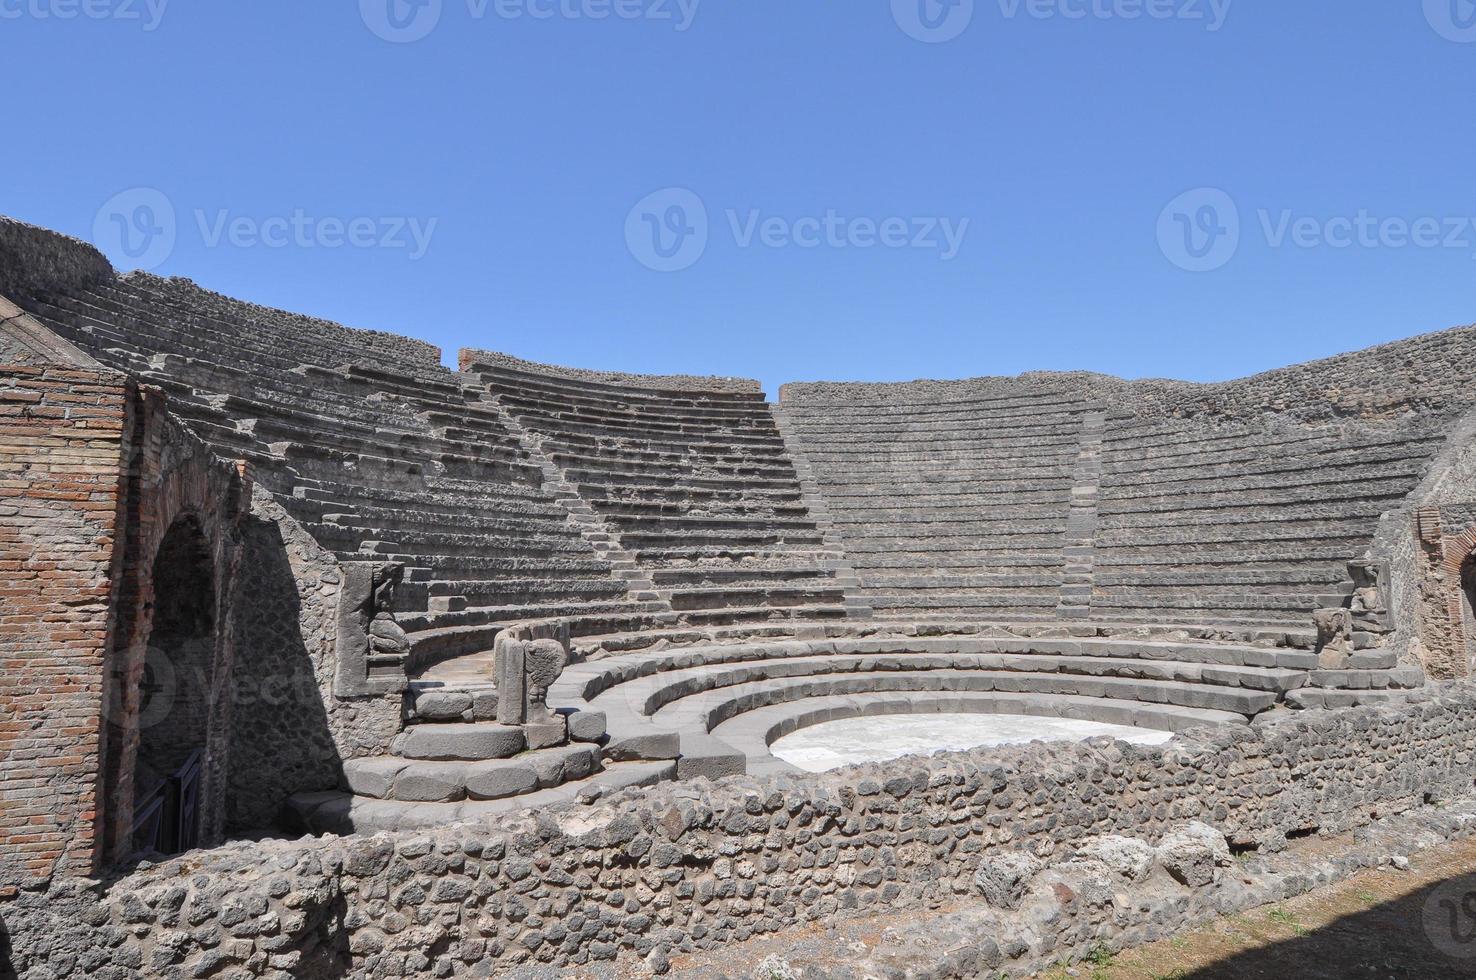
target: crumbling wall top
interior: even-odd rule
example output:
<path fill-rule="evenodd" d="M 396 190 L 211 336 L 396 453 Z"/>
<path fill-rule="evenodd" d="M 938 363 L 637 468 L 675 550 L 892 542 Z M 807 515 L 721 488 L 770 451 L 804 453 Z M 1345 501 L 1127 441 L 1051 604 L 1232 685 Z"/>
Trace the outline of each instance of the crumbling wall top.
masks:
<path fill-rule="evenodd" d="M 1261 422 L 1275 415 L 1310 424 L 1357 422 L 1381 424 L 1425 416 L 1445 416 L 1476 404 L 1469 364 L 1476 364 L 1476 325 L 1423 335 L 1224 382 L 1204 383 L 1162 379 L 1127 380 L 1089 372 L 1043 372 L 953 380 L 921 380 L 906 382 L 806 382 L 785 384 L 780 391 L 780 404 L 800 406 L 865 403 L 880 400 L 930 401 L 1056 395 L 1101 399 L 1116 412 L 1150 418 L 1197 418 L 1209 421 Z"/>
<path fill-rule="evenodd" d="M 472 349 L 462 349 L 459 361 L 462 371 L 474 373 L 478 367 L 495 368 L 500 367 L 523 372 L 546 375 L 574 381 L 671 391 L 687 391 L 726 394 L 762 395 L 762 387 L 757 380 L 718 376 L 653 375 L 581 369 L 533 362 L 496 352 Z"/>
<path fill-rule="evenodd" d="M 62 292 L 84 287 L 97 281 L 114 277 L 113 267 L 101 252 L 86 242 L 0 215 L 0 294 L 12 295 Z"/>

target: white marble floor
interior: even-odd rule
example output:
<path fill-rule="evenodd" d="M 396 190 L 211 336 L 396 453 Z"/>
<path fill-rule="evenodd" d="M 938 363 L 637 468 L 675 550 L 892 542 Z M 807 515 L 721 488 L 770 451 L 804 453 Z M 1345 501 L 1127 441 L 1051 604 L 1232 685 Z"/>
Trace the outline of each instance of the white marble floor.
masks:
<path fill-rule="evenodd" d="M 888 760 L 908 755 L 927 755 L 940 750 L 957 751 L 976 747 L 1027 743 L 1031 741 L 1071 741 L 1105 735 L 1140 744 L 1160 744 L 1171 739 L 1173 733 L 1133 727 L 1049 717 L 968 713 L 926 713 L 859 717 L 829 722 L 803 729 L 776 741 L 771 747 L 772 755 L 805 771 L 819 772 L 847 765 Z"/>

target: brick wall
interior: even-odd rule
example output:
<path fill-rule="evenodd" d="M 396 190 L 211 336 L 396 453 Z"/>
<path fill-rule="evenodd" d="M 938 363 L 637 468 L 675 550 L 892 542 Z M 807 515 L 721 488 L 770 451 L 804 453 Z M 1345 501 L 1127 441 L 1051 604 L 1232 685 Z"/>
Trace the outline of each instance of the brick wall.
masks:
<path fill-rule="evenodd" d="M 96 853 L 96 799 L 102 751 L 103 677 L 110 625 L 109 602 L 129 396 L 125 379 L 113 373 L 51 366 L 0 366 L 0 763 L 0 894 L 45 881 L 60 869 L 88 871 Z"/>

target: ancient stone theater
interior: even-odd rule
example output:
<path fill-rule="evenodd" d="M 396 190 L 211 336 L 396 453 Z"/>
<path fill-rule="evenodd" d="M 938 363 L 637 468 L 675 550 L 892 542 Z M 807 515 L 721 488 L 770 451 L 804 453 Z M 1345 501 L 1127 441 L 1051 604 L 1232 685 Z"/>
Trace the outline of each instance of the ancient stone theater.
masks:
<path fill-rule="evenodd" d="M 794 382 L 771 403 L 756 382 L 723 377 L 645 376 L 543 364 L 467 349 L 452 371 L 430 344 L 259 306 L 174 278 L 119 273 L 89 244 L 3 219 L 0 223 L 0 972 L 27 978 L 724 976 L 846 976 L 1022 976 L 1104 945 L 1121 949 L 1257 900 L 1254 870 L 1293 860 L 1303 837 L 1350 842 L 1414 827 L 1447 840 L 1476 829 L 1460 803 L 1476 791 L 1476 696 L 1465 683 L 1476 654 L 1476 328 L 1458 328 L 1221 384 L 1056 373 L 905 383 Z M 738 967 L 747 949 L 855 920 L 910 911 L 910 940 L 836 945 L 827 964 Z"/>

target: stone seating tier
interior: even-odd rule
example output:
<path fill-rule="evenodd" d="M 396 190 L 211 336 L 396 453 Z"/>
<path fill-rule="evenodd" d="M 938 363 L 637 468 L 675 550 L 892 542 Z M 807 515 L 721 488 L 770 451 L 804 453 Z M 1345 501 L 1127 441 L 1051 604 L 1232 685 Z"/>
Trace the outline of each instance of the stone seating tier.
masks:
<path fill-rule="evenodd" d="M 38 298 L 30 306 L 55 329 L 114 365 L 167 390 L 173 411 L 193 424 L 222 454 L 252 462 L 260 484 L 277 493 L 290 513 L 339 560 L 395 560 L 410 568 L 395 607 L 411 630 L 427 630 L 425 652 L 444 642 L 436 614 L 475 609 L 481 624 L 587 612 L 612 616 L 649 610 L 652 604 L 630 602 L 628 586 L 553 496 L 540 488 L 544 477 L 477 380 L 453 374 L 434 363 L 379 357 L 367 364 L 356 333 L 348 338 L 253 308 L 146 277 L 131 277 L 70 295 Z"/>
<path fill-rule="evenodd" d="M 560 476 L 595 515 L 677 618 L 688 623 L 716 623 L 784 615 L 818 619 L 844 614 L 852 580 L 836 575 L 836 555 L 807 511 L 792 462 L 766 402 L 751 384 L 710 381 L 685 387 L 668 379 L 600 377 L 527 363 L 511 364 L 504 360 L 469 365 L 497 401 L 534 438 Z"/>
<path fill-rule="evenodd" d="M 626 653 L 571 666 L 550 692 L 550 702 L 571 710 L 603 712 L 610 734 L 606 757 L 678 755 L 678 776 L 719 775 L 745 771 L 754 758 L 714 737 L 722 726 L 749 712 L 791 702 L 805 710 L 812 699 L 905 692 L 980 693 L 1079 698 L 1084 711 L 1092 702 L 1125 701 L 1176 709 L 1169 714 L 1153 710 L 1132 723 L 1176 729 L 1192 724 L 1253 717 L 1304 686 L 1390 691 L 1422 685 L 1420 672 L 1394 668 L 1393 656 L 1378 652 L 1366 653 L 1355 670 L 1321 671 L 1311 650 L 1188 640 L 1182 638 L 981 636 L 977 637 L 876 637 L 695 644 L 685 648 Z"/>
<path fill-rule="evenodd" d="M 1095 540 L 1092 611 L 1094 617 L 1254 618 L 1263 621 L 1303 621 L 1317 608 L 1344 604 L 1353 587 L 1346 574 L 1346 563 L 1367 548 L 1380 515 L 1398 506 L 1415 485 L 1442 441 L 1427 429 L 1399 427 L 1379 436 L 1323 428 L 1312 430 L 1223 425 L 1207 429 L 1173 421 L 1118 420 L 1106 431 Z M 1163 567 L 1166 552 L 1177 567 Z"/>
<path fill-rule="evenodd" d="M 910 398 L 898 388 L 895 395 L 814 407 L 787 399 L 781 408 L 829 512 L 830 524 L 862 584 L 855 594 L 883 620 L 937 616 L 1043 620 L 1055 617 L 1064 580 L 1067 519 L 1085 401 L 1063 390 L 1028 397 Z"/>

